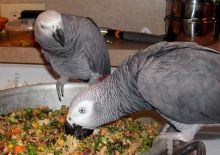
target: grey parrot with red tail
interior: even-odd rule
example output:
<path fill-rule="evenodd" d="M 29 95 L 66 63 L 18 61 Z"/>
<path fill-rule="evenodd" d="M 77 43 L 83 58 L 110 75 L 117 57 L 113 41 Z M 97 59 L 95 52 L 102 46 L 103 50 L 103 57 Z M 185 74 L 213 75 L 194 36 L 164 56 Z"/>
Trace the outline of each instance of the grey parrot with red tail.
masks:
<path fill-rule="evenodd" d="M 105 40 L 94 21 L 89 18 L 85 17 L 66 14 L 60 13 L 54 10 L 47 10 L 39 14 L 35 22 L 34 29 L 34 33 L 36 42 L 42 47 L 42 51 L 45 57 L 51 65 L 54 70 L 60 75 L 60 77 L 57 82 L 57 91 L 59 99 L 61 100 L 61 96 L 63 96 L 63 88 L 65 83 L 70 79 L 76 80 L 77 79 L 87 81 L 91 84 L 97 81 L 99 77 L 103 77 L 110 74 L 110 64 L 109 55 Z"/>
<path fill-rule="evenodd" d="M 135 112 L 147 110 L 154 110 L 167 120 L 168 123 L 175 127 L 177 131 L 169 132 L 164 131 L 157 137 L 160 139 L 166 139 L 168 143 L 174 140 L 178 140 L 186 142 L 192 141 L 195 135 L 203 126 L 215 124 L 220 124 L 220 54 L 215 50 L 190 42 L 160 42 L 136 53 L 123 62 L 113 73 L 101 82 L 90 86 L 90 87 L 76 96 L 71 102 L 67 117 L 66 124 L 67 133 L 73 134 L 79 138 L 84 138 L 91 134 L 93 130 L 102 125 L 118 119 L 125 115 L 131 114 Z M 172 149 L 167 153 L 172 154 Z"/>

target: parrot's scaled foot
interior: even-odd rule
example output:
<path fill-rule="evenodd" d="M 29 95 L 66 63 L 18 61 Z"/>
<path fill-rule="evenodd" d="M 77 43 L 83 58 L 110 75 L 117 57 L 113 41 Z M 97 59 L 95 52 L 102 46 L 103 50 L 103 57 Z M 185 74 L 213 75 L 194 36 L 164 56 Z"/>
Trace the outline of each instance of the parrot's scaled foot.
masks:
<path fill-rule="evenodd" d="M 173 150 L 174 144 L 173 146 L 174 140 L 179 139 L 177 140 L 184 139 L 181 137 L 183 137 L 182 133 L 177 133 L 173 132 L 171 133 L 167 133 L 161 132 L 159 136 L 155 139 L 153 143 L 157 143 L 162 140 L 166 140 L 167 150 L 167 155 L 171 155 L 173 154 Z"/>
<path fill-rule="evenodd" d="M 170 126 L 170 124 L 166 123 L 160 133 L 160 135 L 163 134 L 167 133 Z M 155 137 L 155 141 L 154 139 L 153 143 L 157 143 L 159 139 L 160 141 L 161 139 L 157 137 L 156 139 Z"/>
<path fill-rule="evenodd" d="M 57 94 L 60 101 L 61 101 L 61 98 L 64 97 L 64 85 L 67 81 L 67 78 L 62 78 L 62 77 L 58 79 L 56 85 Z"/>
<path fill-rule="evenodd" d="M 170 140 L 170 139 L 174 140 L 178 140 L 186 142 L 188 142 L 192 140 L 190 137 L 190 140 L 187 136 L 186 138 L 183 133 L 179 132 L 175 133 L 173 132 L 171 133 L 162 133 L 154 140 L 159 140 L 163 139 Z"/>
<path fill-rule="evenodd" d="M 173 154 L 173 150 L 174 144 L 173 146 L 174 141 L 170 139 L 167 141 L 167 155 L 172 155 Z"/>
<path fill-rule="evenodd" d="M 173 146 L 174 140 L 185 141 L 183 142 L 188 142 L 193 140 L 194 136 L 201 127 L 203 125 L 195 124 L 186 124 L 180 123 L 173 121 L 169 121 L 180 131 L 178 132 L 174 132 L 176 131 L 170 132 L 168 130 L 170 126 L 168 123 L 166 123 L 158 137 L 154 140 L 154 143 L 158 142 L 160 140 L 166 140 L 167 142 L 167 153 L 168 155 L 172 155 L 173 151 Z"/>
<path fill-rule="evenodd" d="M 167 139 L 167 137 L 165 138 L 159 136 L 161 135 L 167 134 L 170 127 L 170 124 L 168 123 L 166 123 L 160 133 L 160 135 L 154 140 L 153 145 L 160 142 L 162 139 L 162 141 L 166 141 L 167 155 L 172 155 L 173 151 L 173 139 Z"/>
<path fill-rule="evenodd" d="M 167 133 L 170 126 L 170 124 L 166 123 L 163 128 L 161 132 L 162 133 Z"/>

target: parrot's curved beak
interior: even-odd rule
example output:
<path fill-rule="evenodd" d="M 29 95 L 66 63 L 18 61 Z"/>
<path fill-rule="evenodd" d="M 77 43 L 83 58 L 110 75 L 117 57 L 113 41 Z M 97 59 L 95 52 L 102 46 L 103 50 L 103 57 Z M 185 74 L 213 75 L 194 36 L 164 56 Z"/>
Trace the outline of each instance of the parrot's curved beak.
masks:
<path fill-rule="evenodd" d="M 78 139 L 83 139 L 87 137 L 92 134 L 94 130 L 90 129 L 86 129 L 81 127 L 81 126 L 73 124 L 74 125 L 69 124 L 66 120 L 65 123 L 65 130 L 67 134 L 73 135 Z"/>
<path fill-rule="evenodd" d="M 60 43 L 63 48 L 65 44 L 65 39 L 64 34 L 62 29 L 58 28 L 57 28 L 55 32 L 53 32 L 52 36 L 56 41 Z"/>

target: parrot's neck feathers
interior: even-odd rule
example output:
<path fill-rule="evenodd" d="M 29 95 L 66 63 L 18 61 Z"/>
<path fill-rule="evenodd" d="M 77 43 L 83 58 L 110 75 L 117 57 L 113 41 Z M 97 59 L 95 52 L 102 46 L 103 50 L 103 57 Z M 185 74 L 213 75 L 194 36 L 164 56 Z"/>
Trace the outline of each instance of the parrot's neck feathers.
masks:
<path fill-rule="evenodd" d="M 129 72 L 126 64 L 125 64 L 121 66 L 120 66 L 114 73 L 103 81 L 103 82 L 105 86 L 101 86 L 101 87 L 105 93 L 104 93 L 103 97 L 105 100 L 109 100 L 112 105 L 113 109 L 118 112 L 118 116 L 126 115 L 135 112 L 142 111 L 146 109 L 150 109 L 150 107 L 148 103 L 142 98 L 140 93 L 138 92 L 137 85 L 137 81 L 133 78 L 136 76 L 131 76 L 132 73 Z"/>

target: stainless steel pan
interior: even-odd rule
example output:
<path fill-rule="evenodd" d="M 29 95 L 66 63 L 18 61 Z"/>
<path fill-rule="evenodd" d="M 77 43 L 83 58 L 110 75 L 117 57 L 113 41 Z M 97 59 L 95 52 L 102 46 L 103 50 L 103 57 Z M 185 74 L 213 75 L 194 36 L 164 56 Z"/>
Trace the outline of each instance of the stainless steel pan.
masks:
<path fill-rule="evenodd" d="M 52 109 L 58 109 L 63 105 L 67 105 L 68 107 L 73 97 L 88 87 L 88 84 L 84 83 L 80 83 L 76 82 L 77 83 L 69 83 L 65 85 L 65 96 L 61 102 L 59 100 L 57 97 L 56 86 L 56 84 L 39 84 L 20 87 L 8 89 L 6 90 L 0 90 L 0 114 L 5 114 L 25 108 L 45 105 Z M 192 152 L 193 150 L 197 150 L 198 154 L 196 155 L 205 155 L 205 147 L 203 143 L 198 141 L 196 141 L 184 146 L 178 146 L 175 152 L 173 153 L 176 155 L 181 155 L 187 152 Z M 161 141 L 153 147 L 150 155 L 154 155 L 165 154 L 166 146 L 166 141 Z M 142 118 L 142 122 L 143 121 L 143 117 L 145 117 L 144 121 L 149 121 L 149 117 L 147 119 L 145 113 L 147 112 L 144 113 L 138 113 L 133 117 L 139 118 L 137 117 Z M 155 113 L 151 113 L 149 110 L 150 115 L 154 117 L 150 118 L 151 120 L 155 118 L 156 119 Z M 149 155 L 148 152 L 143 153 L 144 155 L 148 154 Z M 165 122 L 160 122 L 163 123 Z"/>
<path fill-rule="evenodd" d="M 57 96 L 56 88 L 56 84 L 39 84 L 20 87 L 8 89 L 6 90 L 0 90 L 0 114 L 6 114 L 10 112 L 16 111 L 24 108 L 45 105 L 52 109 L 58 109 L 63 105 L 67 105 L 68 107 L 73 97 L 78 93 L 89 86 L 85 83 L 73 83 L 71 84 L 69 83 L 65 85 L 65 97 L 62 99 L 61 103 L 59 100 Z"/>

